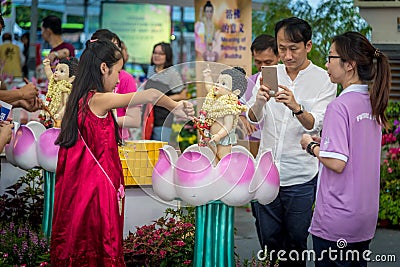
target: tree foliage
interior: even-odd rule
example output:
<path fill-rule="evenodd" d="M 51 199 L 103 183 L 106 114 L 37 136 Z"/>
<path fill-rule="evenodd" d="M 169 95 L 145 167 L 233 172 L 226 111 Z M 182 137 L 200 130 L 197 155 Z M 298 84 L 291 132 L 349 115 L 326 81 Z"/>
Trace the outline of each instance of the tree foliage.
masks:
<path fill-rule="evenodd" d="M 29 6 L 17 6 L 16 9 L 16 23 L 20 26 L 26 30 L 30 29 L 24 25 L 29 25 L 31 14 L 31 7 Z M 41 26 L 40 22 L 46 17 L 50 15 L 54 15 L 60 18 L 62 18 L 63 14 L 62 12 L 38 8 L 38 23 L 39 21 L 38 30 L 40 30 L 40 26 Z M 72 23 L 84 23 L 84 19 L 82 16 L 78 16 L 68 15 L 67 18 L 67 22 Z"/>
<path fill-rule="evenodd" d="M 252 33 L 256 36 L 262 33 L 271 34 L 269 35 L 274 35 L 274 28 L 275 24 L 283 18 L 293 16 L 292 12 L 288 6 L 291 0 L 285 0 L 279 1 L 267 0 L 262 6 L 262 11 L 253 11 L 252 20 Z"/>
<path fill-rule="evenodd" d="M 360 15 L 357 7 L 355 7 L 352 0 L 323 0 L 316 9 L 312 8 L 306 0 L 297 0 L 293 1 L 287 0 L 280 1 L 266 0 L 261 11 L 253 12 L 253 24 L 252 29 L 254 36 L 264 33 L 274 35 L 274 27 L 275 23 L 284 18 L 296 16 L 309 22 L 313 30 L 313 48 L 308 57 L 317 65 L 323 67 L 326 62 L 326 57 L 329 51 L 331 40 L 333 36 L 349 31 L 357 31 L 369 37 L 372 29 Z"/>

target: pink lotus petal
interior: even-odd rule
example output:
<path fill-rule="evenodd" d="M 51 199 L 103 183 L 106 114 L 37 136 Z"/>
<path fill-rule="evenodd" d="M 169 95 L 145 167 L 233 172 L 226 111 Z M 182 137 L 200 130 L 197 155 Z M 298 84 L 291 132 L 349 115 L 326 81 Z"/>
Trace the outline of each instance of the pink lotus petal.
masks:
<path fill-rule="evenodd" d="M 38 164 L 46 170 L 51 172 L 55 172 L 57 164 L 58 156 L 59 146 L 54 144 L 60 132 L 60 128 L 50 128 L 40 135 L 39 139 L 37 143 L 37 150 Z"/>
<path fill-rule="evenodd" d="M 161 148 L 158 160 L 154 168 L 152 175 L 152 184 L 154 192 L 158 196 L 165 201 L 171 201 L 177 198 L 177 196 L 174 181 L 174 164 L 173 159 L 178 157 L 175 150 L 171 151 L 168 146 L 164 146 L 164 148 Z"/>
<path fill-rule="evenodd" d="M 18 128 L 15 138 L 14 147 L 13 152 L 14 150 L 14 159 L 17 166 L 25 170 L 31 169 L 39 165 L 37 160 L 36 141 L 32 130 L 27 127 L 23 125 Z"/>
<path fill-rule="evenodd" d="M 220 176 L 219 179 L 225 191 L 221 196 L 221 201 L 228 205 L 233 206 L 240 206 L 245 204 L 251 201 L 254 197 L 254 193 L 249 192 L 249 186 L 252 179 L 255 171 L 254 164 L 254 160 L 252 156 L 246 153 L 238 152 L 234 152 L 222 158 L 217 167 L 217 170 Z"/>

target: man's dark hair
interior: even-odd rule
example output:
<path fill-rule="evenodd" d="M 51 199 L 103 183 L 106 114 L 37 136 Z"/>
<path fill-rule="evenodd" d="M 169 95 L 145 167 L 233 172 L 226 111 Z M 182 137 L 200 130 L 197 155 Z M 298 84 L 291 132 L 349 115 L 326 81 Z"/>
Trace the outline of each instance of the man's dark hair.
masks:
<path fill-rule="evenodd" d="M 255 51 L 256 52 L 261 52 L 266 50 L 270 48 L 272 49 L 275 55 L 278 55 L 276 40 L 273 36 L 266 34 L 262 34 L 258 36 L 257 36 L 252 43 L 251 47 L 251 51 L 254 56 Z"/>
<path fill-rule="evenodd" d="M 303 42 L 306 45 L 307 42 L 311 40 L 312 36 L 312 31 L 311 27 L 308 22 L 302 19 L 295 17 L 290 17 L 292 18 L 287 18 L 280 21 L 275 25 L 275 38 L 277 38 L 277 34 L 281 28 L 282 29 L 283 29 L 288 40 L 295 43 Z"/>
<path fill-rule="evenodd" d="M 42 27 L 45 28 L 49 28 L 53 33 L 57 35 L 61 35 L 62 33 L 62 26 L 61 19 L 56 16 L 52 15 L 49 15 L 42 20 Z"/>

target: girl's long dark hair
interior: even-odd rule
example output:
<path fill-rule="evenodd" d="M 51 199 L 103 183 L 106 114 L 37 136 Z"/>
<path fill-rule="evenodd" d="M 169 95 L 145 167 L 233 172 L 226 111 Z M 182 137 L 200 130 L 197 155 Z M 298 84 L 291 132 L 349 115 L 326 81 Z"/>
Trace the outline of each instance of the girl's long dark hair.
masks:
<path fill-rule="evenodd" d="M 362 81 L 367 83 L 371 82 L 372 86 L 369 90 L 370 98 L 372 109 L 372 115 L 376 118 L 377 122 L 387 129 L 388 127 L 388 121 L 385 113 L 388 103 L 390 91 L 391 79 L 390 66 L 387 57 L 372 45 L 365 36 L 357 32 L 347 32 L 333 38 L 333 44 L 335 42 L 336 50 L 343 61 L 354 61 L 357 65 L 357 70 L 358 76 Z"/>
<path fill-rule="evenodd" d="M 79 101 L 83 98 L 83 103 L 87 103 L 88 93 L 93 90 L 97 92 L 105 92 L 103 86 L 103 74 L 101 73 L 100 66 L 103 62 L 111 69 L 122 57 L 121 51 L 117 47 L 115 44 L 108 40 L 103 39 L 101 40 L 91 40 L 87 41 L 85 50 L 81 55 L 75 80 L 69 97 L 66 106 L 66 111 L 62 121 L 61 130 L 60 134 L 54 144 L 64 147 L 70 147 L 74 145 L 78 138 L 78 129 L 80 125 L 78 125 Z M 121 140 L 118 130 L 118 125 L 114 116 L 113 117 L 116 135 L 116 142 L 120 144 Z M 87 112 L 87 105 L 82 105 L 81 109 L 83 115 Z"/>

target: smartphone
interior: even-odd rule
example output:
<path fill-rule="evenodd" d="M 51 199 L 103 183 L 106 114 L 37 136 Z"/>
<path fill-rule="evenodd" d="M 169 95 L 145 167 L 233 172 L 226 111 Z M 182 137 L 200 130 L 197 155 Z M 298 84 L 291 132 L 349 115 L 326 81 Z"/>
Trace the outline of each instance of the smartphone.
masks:
<path fill-rule="evenodd" d="M 275 97 L 275 95 L 278 91 L 278 85 L 277 70 L 277 66 L 275 65 L 273 66 L 262 66 L 262 71 L 263 85 L 267 86 L 270 90 L 269 94 L 271 97 Z"/>

